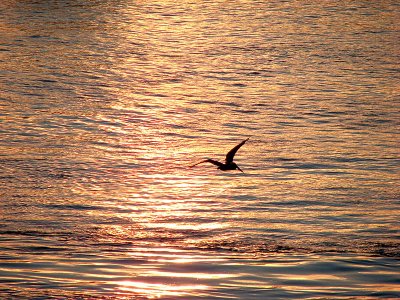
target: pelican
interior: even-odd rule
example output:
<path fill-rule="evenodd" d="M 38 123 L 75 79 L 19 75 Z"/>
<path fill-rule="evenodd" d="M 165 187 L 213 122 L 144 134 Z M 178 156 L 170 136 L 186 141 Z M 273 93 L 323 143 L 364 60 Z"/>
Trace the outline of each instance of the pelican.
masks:
<path fill-rule="evenodd" d="M 236 153 L 239 149 L 242 146 L 250 139 L 248 138 L 247 138 L 230 150 L 226 155 L 225 163 L 222 163 L 218 161 L 211 159 L 207 159 L 199 162 L 189 167 L 191 167 L 191 168 L 198 165 L 202 163 L 209 162 L 219 167 L 217 169 L 224 171 L 231 170 L 235 170 L 237 169 L 243 173 L 244 173 L 239 167 L 236 163 L 233 162 L 234 157 Z"/>

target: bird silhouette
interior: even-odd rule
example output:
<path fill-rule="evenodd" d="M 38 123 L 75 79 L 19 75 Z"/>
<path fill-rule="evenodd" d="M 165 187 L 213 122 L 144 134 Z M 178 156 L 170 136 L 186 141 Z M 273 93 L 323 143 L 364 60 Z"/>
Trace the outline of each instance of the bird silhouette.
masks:
<path fill-rule="evenodd" d="M 191 168 L 198 165 L 202 163 L 208 162 L 217 166 L 219 167 L 216 169 L 219 169 L 223 171 L 231 170 L 235 170 L 237 169 L 243 173 L 244 173 L 239 167 L 236 163 L 233 162 L 234 157 L 236 153 L 239 149 L 242 146 L 250 139 L 248 138 L 247 138 L 230 150 L 226 155 L 225 163 L 222 163 L 218 161 L 211 159 L 207 159 L 199 162 L 189 167 L 191 167 Z"/>

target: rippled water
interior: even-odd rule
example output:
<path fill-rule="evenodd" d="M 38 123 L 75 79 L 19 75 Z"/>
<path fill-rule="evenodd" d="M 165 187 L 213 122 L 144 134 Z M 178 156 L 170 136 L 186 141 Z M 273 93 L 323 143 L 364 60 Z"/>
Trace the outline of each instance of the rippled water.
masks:
<path fill-rule="evenodd" d="M 397 1 L 149 1 L 29 1 L 3 0 L 0 4 L 0 215 L 0 294 L 2 299 L 297 299 L 301 298 L 360 299 L 400 297 L 399 150 L 399 5 Z M 238 152 L 235 160 L 245 173 L 220 171 L 210 164 L 187 168 L 206 157 L 223 160 L 226 152 L 246 137 L 251 138 Z"/>

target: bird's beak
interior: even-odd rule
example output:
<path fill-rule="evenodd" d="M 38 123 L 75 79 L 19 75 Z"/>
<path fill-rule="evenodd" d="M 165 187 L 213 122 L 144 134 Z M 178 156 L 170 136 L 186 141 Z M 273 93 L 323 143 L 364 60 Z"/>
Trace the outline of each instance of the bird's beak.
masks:
<path fill-rule="evenodd" d="M 241 167 L 237 166 L 237 169 L 243 173 L 245 173 L 239 168 Z"/>

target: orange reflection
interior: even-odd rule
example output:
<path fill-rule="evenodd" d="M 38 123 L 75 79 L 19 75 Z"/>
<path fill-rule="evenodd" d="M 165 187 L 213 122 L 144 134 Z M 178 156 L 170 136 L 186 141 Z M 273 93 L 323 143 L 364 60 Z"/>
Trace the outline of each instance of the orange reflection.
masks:
<path fill-rule="evenodd" d="M 229 274 L 225 274 L 199 273 L 184 273 L 170 272 L 156 271 L 156 270 L 153 272 L 149 272 L 149 275 L 154 276 L 161 276 L 177 278 L 182 278 L 203 279 L 217 279 L 228 278 L 237 277 L 238 275 Z"/>
<path fill-rule="evenodd" d="M 141 224 L 150 228 L 162 228 L 175 229 L 184 230 L 188 229 L 195 230 L 206 230 L 206 229 L 210 230 L 214 229 L 218 229 L 228 226 L 221 223 L 211 223 L 205 224 L 179 223 L 153 223 L 149 224 Z"/>
<path fill-rule="evenodd" d="M 136 281 L 121 281 L 117 282 L 120 290 L 132 293 L 143 295 L 151 299 L 155 299 L 160 298 L 164 296 L 183 296 L 188 294 L 196 290 L 206 290 L 208 287 L 204 285 L 183 285 L 169 284 L 155 283 L 151 283 Z"/>
<path fill-rule="evenodd" d="M 172 248 L 165 248 L 159 247 L 155 248 L 149 247 L 137 247 L 132 251 L 128 254 L 133 257 L 145 257 L 153 261 L 160 262 L 165 262 L 170 264 L 173 263 L 192 263 L 200 261 L 204 263 L 211 262 L 223 261 L 224 259 L 217 257 L 209 257 L 204 255 L 200 255 L 183 250 L 176 249 Z"/>

